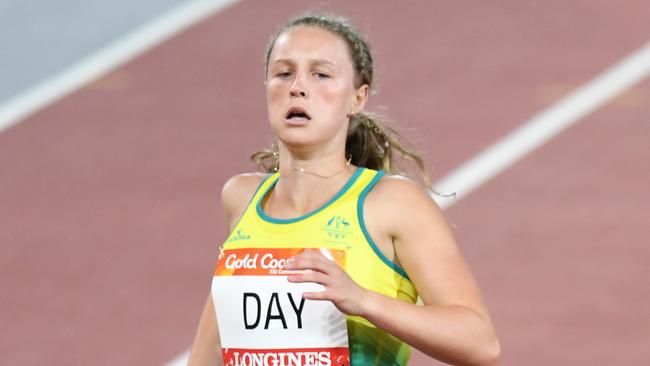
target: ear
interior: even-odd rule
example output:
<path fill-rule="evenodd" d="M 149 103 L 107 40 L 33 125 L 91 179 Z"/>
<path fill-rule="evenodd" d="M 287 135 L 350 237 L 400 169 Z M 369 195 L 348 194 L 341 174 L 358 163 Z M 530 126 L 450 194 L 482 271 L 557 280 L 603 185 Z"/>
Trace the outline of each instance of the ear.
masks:
<path fill-rule="evenodd" d="M 351 114 L 356 114 L 363 110 L 368 99 L 369 93 L 369 85 L 365 84 L 355 90 L 354 99 L 351 108 Z"/>

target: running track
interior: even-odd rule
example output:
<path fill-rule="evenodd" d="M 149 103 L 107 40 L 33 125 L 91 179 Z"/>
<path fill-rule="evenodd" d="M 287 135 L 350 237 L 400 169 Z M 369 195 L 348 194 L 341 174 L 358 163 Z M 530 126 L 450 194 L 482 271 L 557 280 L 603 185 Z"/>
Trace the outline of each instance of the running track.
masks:
<path fill-rule="evenodd" d="M 249 153 L 271 141 L 266 126 L 261 57 L 268 36 L 284 18 L 304 8 L 304 3 L 277 0 L 271 8 L 264 2 L 243 1 L 225 10 L 0 134 L 0 267 L 2 340 L 0 344 L 3 365 L 158 365 L 167 362 L 190 346 L 208 289 L 213 266 L 226 231 L 219 205 L 219 188 L 230 175 L 253 169 L 246 159 Z M 479 283 L 500 335 L 506 365 L 643 365 L 650 359 L 650 285 L 649 247 L 650 225 L 650 169 L 650 83 L 646 78 L 450 208 L 447 216 L 457 227 L 457 237 Z M 352 3 L 334 0 L 327 8 L 350 15 L 369 36 L 376 54 L 380 91 L 369 106 L 414 129 L 419 144 L 426 153 L 437 180 L 522 123 L 650 40 L 650 8 L 646 1 L 628 1 L 623 8 L 607 1 L 525 2 L 515 1 L 484 2 L 446 1 L 409 3 L 398 8 L 393 2 L 363 1 Z M 414 366 L 436 364 L 421 355 L 415 355 Z"/>

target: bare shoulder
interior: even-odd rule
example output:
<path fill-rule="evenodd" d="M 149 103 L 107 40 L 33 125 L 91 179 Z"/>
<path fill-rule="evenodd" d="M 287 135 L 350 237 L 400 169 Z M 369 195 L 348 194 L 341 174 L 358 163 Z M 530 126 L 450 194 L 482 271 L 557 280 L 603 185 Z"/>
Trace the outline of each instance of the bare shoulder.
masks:
<path fill-rule="evenodd" d="M 233 176 L 227 180 L 223 186 L 221 194 L 221 201 L 225 216 L 230 229 L 232 229 L 243 213 L 258 187 L 269 174 L 257 173 L 244 173 Z"/>
<path fill-rule="evenodd" d="M 412 180 L 406 177 L 398 175 L 387 175 L 381 179 L 368 195 L 368 199 L 384 206 L 388 206 L 393 207 L 391 211 L 406 210 L 399 212 L 400 215 L 409 214 L 422 214 L 422 210 L 441 213 L 442 211 L 431 197 L 428 191 Z"/>
<path fill-rule="evenodd" d="M 431 224 L 438 224 L 446 227 L 448 224 L 442 211 L 426 190 L 411 179 L 397 175 L 390 175 L 382 178 L 368 194 L 366 206 L 368 211 L 380 213 L 378 217 L 386 227 L 390 227 L 393 235 L 397 234 L 398 229 L 405 224 L 420 222 L 424 219 Z"/>
<path fill-rule="evenodd" d="M 385 198 L 389 198 L 394 194 L 400 195 L 405 194 L 409 196 L 419 196 L 419 198 L 428 197 L 424 189 L 408 177 L 397 175 L 387 175 L 381 178 L 371 192 L 375 192 L 375 196 L 381 196 Z"/>

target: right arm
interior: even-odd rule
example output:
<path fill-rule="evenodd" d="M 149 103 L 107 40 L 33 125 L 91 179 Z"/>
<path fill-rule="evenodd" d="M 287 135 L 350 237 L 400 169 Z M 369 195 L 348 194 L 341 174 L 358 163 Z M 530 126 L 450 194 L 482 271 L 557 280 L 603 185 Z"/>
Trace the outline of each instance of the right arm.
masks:
<path fill-rule="evenodd" d="M 223 366 L 223 361 L 221 351 L 221 347 L 219 334 L 212 297 L 210 292 L 205 303 L 191 351 L 188 363 L 188 366 L 203 366 L 212 365 Z M 229 228 L 229 232 L 231 232 L 243 214 L 251 198 L 264 177 L 262 174 L 242 174 L 230 178 L 224 185 L 221 196 L 221 200 L 225 218 Z"/>
<path fill-rule="evenodd" d="M 202 366 L 213 365 L 222 366 L 223 362 L 219 335 L 211 293 L 210 293 L 204 306 L 195 337 L 188 362 L 188 366 Z"/>

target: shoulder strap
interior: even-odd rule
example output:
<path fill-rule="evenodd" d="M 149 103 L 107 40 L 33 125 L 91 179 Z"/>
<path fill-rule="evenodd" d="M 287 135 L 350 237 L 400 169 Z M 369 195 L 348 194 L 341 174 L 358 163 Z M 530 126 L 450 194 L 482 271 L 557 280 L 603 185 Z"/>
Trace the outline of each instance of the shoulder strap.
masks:
<path fill-rule="evenodd" d="M 257 187 L 255 192 L 250 199 L 247 206 L 236 225 L 234 226 L 233 230 L 237 228 L 242 221 L 249 215 L 251 210 L 255 210 L 258 201 L 267 191 L 269 186 L 278 179 L 280 173 L 275 173 L 264 178 Z"/>
<path fill-rule="evenodd" d="M 375 253 L 387 266 L 391 268 L 397 273 L 406 279 L 410 281 L 410 279 L 405 271 L 386 257 L 377 246 L 366 228 L 363 209 L 364 202 L 368 194 L 385 174 L 384 170 L 379 170 L 365 186 L 359 197 L 357 204 L 357 215 L 360 226 L 363 233 L 370 246 Z"/>
<path fill-rule="evenodd" d="M 256 205 L 258 200 L 262 199 L 262 198 L 267 192 L 270 186 L 275 183 L 279 177 L 279 173 L 275 173 L 264 178 L 256 190 L 249 203 L 249 207 Z"/>

